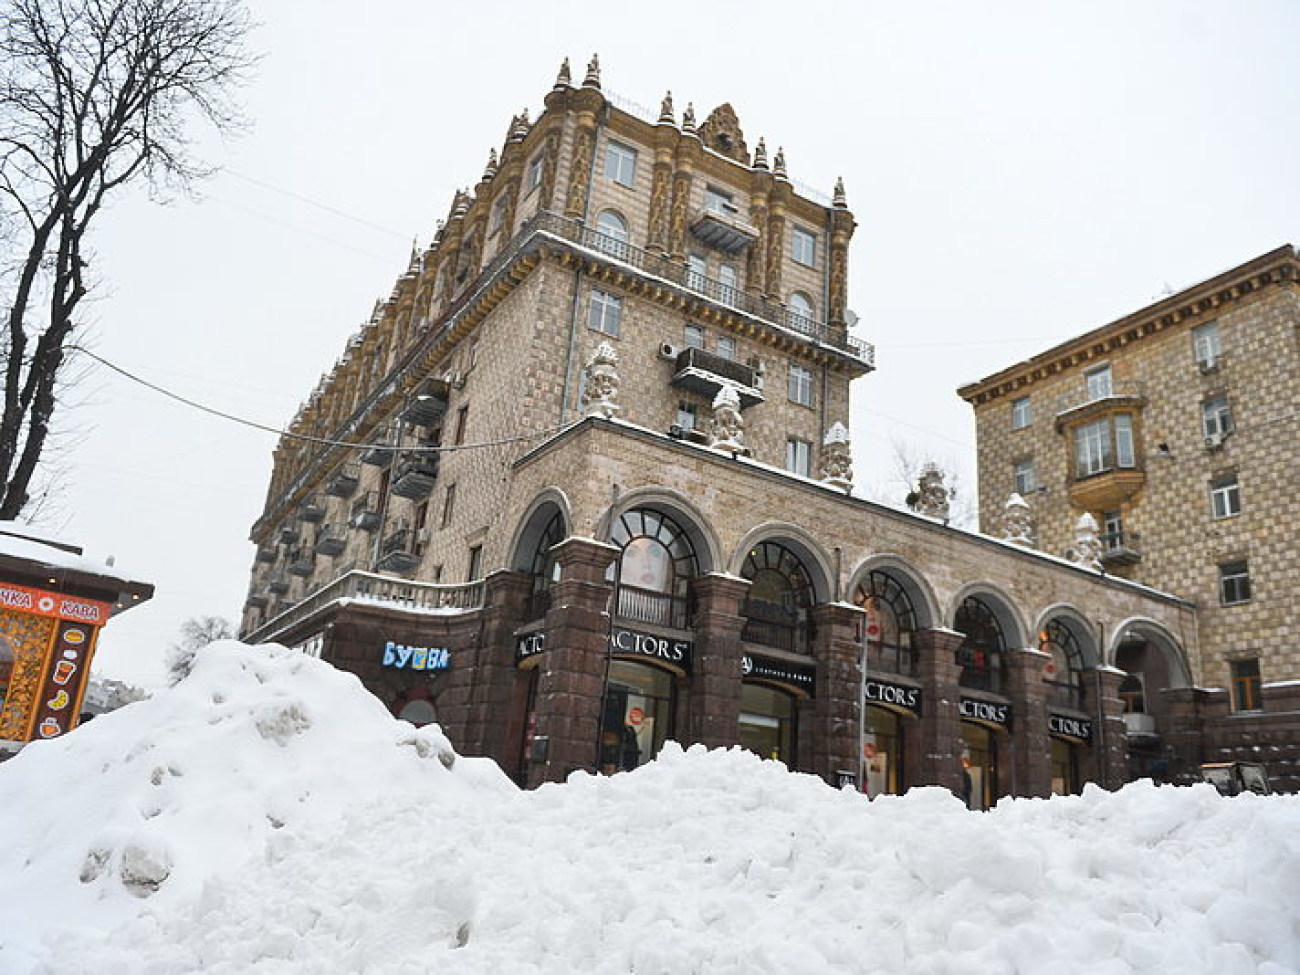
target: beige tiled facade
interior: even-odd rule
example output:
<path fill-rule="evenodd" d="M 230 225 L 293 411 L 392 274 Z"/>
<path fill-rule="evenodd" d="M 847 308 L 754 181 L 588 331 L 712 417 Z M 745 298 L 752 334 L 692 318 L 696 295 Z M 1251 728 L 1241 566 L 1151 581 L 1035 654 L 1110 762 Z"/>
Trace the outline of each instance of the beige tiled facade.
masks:
<path fill-rule="evenodd" d="M 1212 729 L 1208 758 L 1265 757 L 1292 766 L 1296 731 L 1268 714 L 1292 712 L 1296 702 L 1287 684 L 1300 679 L 1300 658 L 1295 642 L 1300 624 L 1294 598 L 1300 587 L 1300 498 L 1294 488 L 1300 462 L 1300 261 L 1288 245 L 960 390 L 976 411 L 982 530 L 1001 535 L 1004 504 L 1016 485 L 1016 464 L 1033 463 L 1037 484 L 1027 495 L 1040 549 L 1061 555 L 1076 546 L 1076 524 L 1085 511 L 1102 524 L 1105 569 L 1194 601 L 1200 652 L 1190 659 Z M 1083 426 L 1121 414 L 1132 416 L 1133 455 L 1101 458 L 1096 472 L 1080 467 L 1078 437 Z M 1087 374 L 1109 366 L 1113 384 L 1107 396 L 1087 389 Z M 1121 535 L 1105 536 L 1106 513 L 1119 516 Z M 1249 591 L 1222 579 L 1245 570 Z M 1258 687 L 1243 687 L 1239 678 L 1252 675 L 1258 665 Z M 1246 729 L 1244 746 L 1233 729 Z"/>
<path fill-rule="evenodd" d="M 1123 780 L 1127 770 L 1116 656 L 1142 646 L 1164 683 L 1187 688 L 1198 640 L 1188 602 L 1053 558 L 851 497 L 841 464 L 847 455 L 848 387 L 875 366 L 871 347 L 848 333 L 847 254 L 855 224 L 840 187 L 824 202 L 794 190 L 781 153 L 747 141 L 729 105 L 699 121 L 665 101 L 657 117 L 639 118 L 605 97 L 595 64 L 581 81 L 562 72 L 539 119 L 516 118 L 472 195 L 456 194 L 449 217 L 300 411 L 276 452 L 266 506 L 251 533 L 258 550 L 242 625 L 246 637 L 298 644 L 356 672 L 394 711 L 420 721 L 436 716 L 463 750 L 492 756 L 523 783 L 561 778 L 574 768 L 613 769 L 649 757 L 664 735 L 714 745 L 745 744 L 810 772 L 887 792 L 930 782 L 975 792 L 971 802 Z M 1068 675 L 1054 670 L 1047 632 L 1070 645 Z M 984 613 L 985 644 L 956 628 L 975 608 Z M 407 647 L 446 650 L 407 666 Z M 735 395 L 741 431 L 724 437 Z"/>

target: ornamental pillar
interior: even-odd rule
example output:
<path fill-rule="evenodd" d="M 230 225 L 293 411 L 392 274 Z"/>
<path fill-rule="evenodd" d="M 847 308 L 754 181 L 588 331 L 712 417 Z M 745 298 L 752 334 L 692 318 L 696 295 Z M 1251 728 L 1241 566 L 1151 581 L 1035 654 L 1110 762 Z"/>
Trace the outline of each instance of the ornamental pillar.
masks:
<path fill-rule="evenodd" d="M 936 785 L 947 788 L 959 797 L 963 794 L 964 780 L 959 704 L 960 698 L 959 680 L 961 671 L 955 656 L 965 637 L 960 632 L 941 628 L 914 631 L 913 640 L 918 659 L 918 673 L 923 685 L 923 712 L 918 734 L 910 735 L 904 746 L 905 786 Z"/>
<path fill-rule="evenodd" d="M 858 636 L 862 629 L 863 610 L 857 606 L 835 603 L 815 606 L 809 612 L 815 631 L 811 649 L 816 662 L 815 694 L 810 709 L 813 721 L 811 764 L 801 761 L 805 768 L 834 786 L 845 773 L 852 776 L 856 785 L 860 767 L 863 674 L 862 669 L 862 646 Z"/>
<path fill-rule="evenodd" d="M 1051 655 L 1034 647 L 1007 651 L 1007 670 L 1009 697 L 1013 700 L 1010 769 L 1010 780 L 999 777 L 999 790 L 1002 795 L 1045 797 L 1051 795 L 1051 743 L 1048 725 L 1047 686 L 1043 679 L 1043 668 L 1052 661 Z"/>
<path fill-rule="evenodd" d="M 476 650 L 463 740 L 455 743 L 467 753 L 487 755 L 509 774 L 521 767 L 524 713 L 516 703 L 516 685 L 527 682 L 527 675 L 517 669 L 515 658 L 515 632 L 523 621 L 527 602 L 533 587 L 533 577 L 525 573 L 500 571 L 486 577 L 479 646 Z"/>
<path fill-rule="evenodd" d="M 750 587 L 750 581 L 721 574 L 709 574 L 695 579 L 692 584 L 695 609 L 693 625 L 695 637 L 693 672 L 690 682 L 688 735 L 690 740 L 712 748 L 733 746 L 739 742 L 739 721 L 742 681 L 742 660 L 744 653 L 741 635 L 745 620 L 742 614 L 742 605 Z"/>

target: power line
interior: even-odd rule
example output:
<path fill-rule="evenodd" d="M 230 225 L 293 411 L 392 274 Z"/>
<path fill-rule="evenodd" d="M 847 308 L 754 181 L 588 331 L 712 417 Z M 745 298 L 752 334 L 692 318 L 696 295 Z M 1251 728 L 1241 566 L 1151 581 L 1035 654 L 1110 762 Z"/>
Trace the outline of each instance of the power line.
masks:
<path fill-rule="evenodd" d="M 578 424 L 579 420 L 527 434 L 487 441 L 455 445 L 422 446 L 418 447 L 336 440 L 295 433 L 222 411 L 190 399 L 138 376 L 81 346 L 69 343 L 64 349 L 80 352 L 127 379 L 196 410 L 248 427 L 289 439 L 321 445 L 368 451 L 373 450 L 420 453 L 448 453 L 464 450 L 483 448 L 534 440 L 560 433 Z"/>
<path fill-rule="evenodd" d="M 279 187 L 231 169 L 224 169 L 228 174 L 252 184 L 288 197 L 364 226 L 404 240 L 409 239 L 410 235 L 400 233 L 389 228 L 351 214 L 327 204 L 317 201 L 291 190 Z"/>

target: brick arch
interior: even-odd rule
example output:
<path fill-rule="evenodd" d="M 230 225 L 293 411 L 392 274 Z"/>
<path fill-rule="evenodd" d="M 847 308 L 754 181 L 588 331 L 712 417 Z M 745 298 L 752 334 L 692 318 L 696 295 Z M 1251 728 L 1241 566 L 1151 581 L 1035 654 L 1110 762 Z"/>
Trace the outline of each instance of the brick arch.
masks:
<path fill-rule="evenodd" d="M 1164 626 L 1156 621 L 1145 617 L 1129 617 L 1117 624 L 1106 644 L 1104 662 L 1110 666 L 1117 666 L 1117 659 L 1120 647 L 1137 637 L 1155 646 L 1160 652 L 1169 668 L 1170 686 L 1183 688 L 1193 686 L 1190 664 L 1184 648 L 1174 635 Z"/>
<path fill-rule="evenodd" d="M 1049 622 L 1056 621 L 1064 624 L 1078 644 L 1085 667 L 1094 667 L 1102 664 L 1103 658 L 1095 627 L 1079 609 L 1067 603 L 1056 603 L 1043 610 L 1038 617 L 1032 635 L 1031 644 L 1036 647 L 1041 642 L 1039 635 Z"/>
<path fill-rule="evenodd" d="M 1013 650 L 1029 646 L 1028 631 L 1024 619 L 1011 596 L 998 586 L 987 582 L 974 582 L 966 585 L 956 592 L 950 600 L 945 617 L 947 627 L 955 629 L 956 614 L 963 602 L 970 597 L 978 597 L 985 603 L 993 614 L 1002 630 L 1006 649 Z"/>
<path fill-rule="evenodd" d="M 853 601 L 857 589 L 872 571 L 885 572 L 897 582 L 911 601 L 918 629 L 928 629 L 942 625 L 938 599 L 925 576 L 902 557 L 891 553 L 882 553 L 871 556 L 859 565 L 850 578 L 845 597 L 848 601 Z"/>
<path fill-rule="evenodd" d="M 616 504 L 607 509 L 599 521 L 598 540 L 609 542 L 614 523 L 624 514 L 635 509 L 647 509 L 668 516 L 681 527 L 693 546 L 700 574 L 718 571 L 721 565 L 720 546 L 711 525 L 702 513 L 685 497 L 671 490 L 659 487 L 646 487 L 632 490 L 621 496 Z"/>
<path fill-rule="evenodd" d="M 734 575 L 741 575 L 746 558 L 751 550 L 761 543 L 772 542 L 785 546 L 800 559 L 809 578 L 817 603 L 822 604 L 835 601 L 839 598 L 838 581 L 832 568 L 833 562 L 819 543 L 804 529 L 791 523 L 781 522 L 769 522 L 758 526 L 747 533 L 733 552 L 728 571 Z"/>
<path fill-rule="evenodd" d="M 531 503 L 517 526 L 509 549 L 510 555 L 509 566 L 514 571 L 529 572 L 536 548 L 546 527 L 557 513 L 561 516 L 566 536 L 572 528 L 571 508 L 567 496 L 560 489 L 552 487 L 541 492 Z"/>

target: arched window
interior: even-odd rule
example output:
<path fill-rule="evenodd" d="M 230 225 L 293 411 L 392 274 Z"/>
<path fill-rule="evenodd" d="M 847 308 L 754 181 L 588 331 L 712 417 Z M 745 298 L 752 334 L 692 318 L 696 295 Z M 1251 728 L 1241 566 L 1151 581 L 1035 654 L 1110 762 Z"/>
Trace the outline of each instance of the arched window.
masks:
<path fill-rule="evenodd" d="M 910 598 L 897 580 L 885 572 L 873 570 L 857 588 L 853 601 L 866 611 L 867 669 L 909 676 L 916 675 L 916 655 L 913 644 L 913 633 L 916 628 L 916 614 Z"/>
<path fill-rule="evenodd" d="M 797 328 L 811 324 L 814 320 L 814 313 L 812 301 L 805 293 L 797 291 L 791 293 L 786 306 L 791 319 L 791 324 Z"/>
<path fill-rule="evenodd" d="M 684 529 L 667 515 L 648 509 L 632 509 L 619 518 L 611 534 L 611 542 L 623 549 L 616 566 L 610 571 L 618 586 L 616 613 L 620 618 L 683 629 L 687 628 L 687 599 L 690 580 L 698 574 L 698 563 L 694 548 Z"/>
<path fill-rule="evenodd" d="M 741 635 L 744 641 L 803 653 L 807 652 L 810 626 L 808 611 L 814 600 L 813 588 L 802 562 L 794 552 L 779 543 L 762 542 L 747 554 L 741 574 L 752 583 L 742 611 L 747 620 Z"/>
<path fill-rule="evenodd" d="M 972 596 L 966 598 L 957 611 L 954 628 L 964 635 L 965 639 L 957 652 L 957 662 L 963 668 L 959 682 L 962 686 L 998 692 L 1002 691 L 1005 643 L 1001 625 L 990 607 L 980 598 Z"/>
<path fill-rule="evenodd" d="M 629 232 L 625 220 L 613 210 L 604 210 L 598 216 L 596 226 L 597 233 L 596 246 L 603 251 L 619 258 L 626 258 L 628 252 Z"/>
<path fill-rule="evenodd" d="M 1049 703 L 1077 709 L 1083 708 L 1083 659 L 1078 640 L 1069 626 L 1059 620 L 1052 620 L 1039 632 L 1039 650 L 1052 656 L 1051 663 L 1045 667 L 1044 679 L 1049 688 Z"/>
<path fill-rule="evenodd" d="M 532 580 L 532 589 L 525 617 L 530 621 L 542 618 L 550 608 L 550 587 L 559 580 L 560 568 L 552 548 L 563 540 L 566 534 L 563 516 L 558 510 L 547 523 L 536 543 L 529 570 Z"/>

